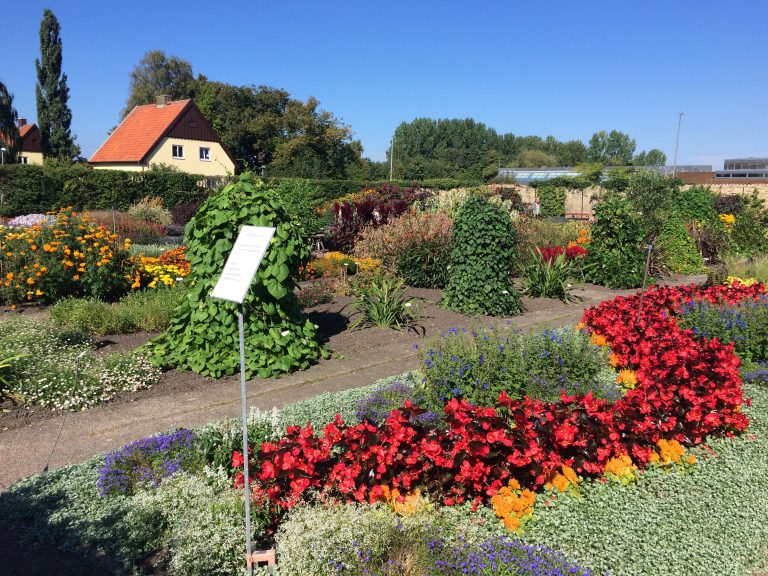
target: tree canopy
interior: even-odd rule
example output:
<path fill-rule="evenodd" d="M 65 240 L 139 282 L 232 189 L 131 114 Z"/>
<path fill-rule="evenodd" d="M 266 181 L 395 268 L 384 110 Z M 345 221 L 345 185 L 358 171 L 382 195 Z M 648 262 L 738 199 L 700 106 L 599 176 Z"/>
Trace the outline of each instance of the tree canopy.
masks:
<path fill-rule="evenodd" d="M 60 24 L 51 10 L 45 8 L 40 27 L 40 59 L 35 60 L 37 76 L 36 94 L 38 127 L 41 135 L 41 145 L 45 157 L 71 160 L 80 154 L 80 148 L 75 142 L 71 130 L 72 113 L 68 105 L 69 93 L 66 74 L 62 74 L 62 42 L 60 36 Z"/>
<path fill-rule="evenodd" d="M 3 161 L 9 163 L 13 161 L 19 140 L 19 136 L 17 124 L 17 113 L 13 105 L 13 96 L 6 87 L 4 83 L 0 82 L 0 145 L 5 145 L 6 151 L 3 155 Z"/>
<path fill-rule="evenodd" d="M 347 177 L 350 171 L 361 163 L 362 145 L 353 138 L 351 127 L 342 124 L 332 113 L 321 109 L 318 101 L 311 97 L 305 102 L 291 98 L 287 91 L 266 86 L 235 86 L 220 82 L 211 81 L 200 75 L 191 87 L 194 101 L 219 134 L 224 144 L 244 167 L 259 171 L 264 169 L 268 175 L 323 178 Z"/>
<path fill-rule="evenodd" d="M 169 95 L 173 101 L 191 97 L 194 78 L 191 63 L 175 56 L 167 56 L 162 50 L 154 50 L 146 53 L 131 72 L 129 94 L 122 116 L 124 118 L 135 106 L 153 103 L 157 95 Z"/>

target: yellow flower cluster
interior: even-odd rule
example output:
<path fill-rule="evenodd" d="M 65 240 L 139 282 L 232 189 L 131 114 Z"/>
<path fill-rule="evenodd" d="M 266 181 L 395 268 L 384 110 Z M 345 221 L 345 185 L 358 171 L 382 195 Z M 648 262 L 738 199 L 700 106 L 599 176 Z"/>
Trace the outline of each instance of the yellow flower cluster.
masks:
<path fill-rule="evenodd" d="M 604 470 L 604 474 L 609 478 L 616 480 L 625 485 L 636 479 L 636 474 L 637 468 L 633 463 L 630 457 L 626 453 L 619 456 L 611 458 L 606 464 Z"/>
<path fill-rule="evenodd" d="M 382 485 L 382 498 L 396 514 L 403 516 L 412 516 L 422 511 L 428 506 L 429 502 L 421 493 L 419 488 L 402 496 L 400 492 L 397 488 L 390 488 L 386 485 Z"/>
<path fill-rule="evenodd" d="M 652 452 L 648 460 L 652 463 L 667 466 L 673 464 L 684 464 L 693 465 L 697 461 L 695 455 L 690 455 L 685 459 L 685 449 L 679 441 L 673 439 L 671 440 L 661 439 L 657 442 L 658 452 Z"/>
<path fill-rule="evenodd" d="M 132 290 L 137 290 L 143 287 L 150 288 L 155 288 L 159 286 L 172 286 L 180 279 L 185 278 L 189 273 L 189 269 L 172 264 L 163 264 L 157 258 L 138 255 L 138 262 L 131 286 Z"/>
<path fill-rule="evenodd" d="M 747 287 L 757 284 L 758 280 L 755 278 L 749 278 L 743 279 L 739 277 L 735 276 L 728 276 L 726 280 L 726 285 L 739 285 Z"/>
<path fill-rule="evenodd" d="M 518 481 L 512 478 L 507 485 L 499 490 L 491 499 L 492 506 L 496 515 L 503 523 L 506 528 L 512 532 L 521 533 L 525 522 L 533 516 L 534 507 L 536 500 L 536 493 L 528 489 L 522 489 Z"/>
<path fill-rule="evenodd" d="M 352 263 L 359 274 L 370 275 L 375 273 L 380 269 L 382 264 L 381 260 L 370 258 L 357 258 L 340 252 L 332 251 L 323 255 L 323 257 L 312 261 L 310 265 L 323 276 L 328 277 L 341 276 L 345 274 L 345 268 L 348 268 Z"/>
<path fill-rule="evenodd" d="M 719 219 L 724 225 L 728 234 L 732 233 L 735 222 L 735 216 L 732 214 L 719 214 Z"/>
<path fill-rule="evenodd" d="M 559 471 L 554 471 L 550 476 L 544 486 L 547 489 L 556 489 L 560 492 L 565 492 L 570 487 L 576 488 L 581 480 L 570 466 L 562 466 Z"/>
<path fill-rule="evenodd" d="M 0 234 L 0 258 L 2 269 L 7 271 L 0 285 L 4 290 L 4 298 L 11 302 L 24 300 L 53 299 L 63 296 L 89 292 L 94 289 L 102 293 L 109 292 L 112 286 L 124 285 L 126 279 L 122 271 L 131 241 L 119 242 L 117 236 L 102 226 L 97 226 L 89 219 L 67 208 L 55 213 L 55 223 L 48 225 L 37 225 L 24 228 L 3 228 Z"/>
<path fill-rule="evenodd" d="M 619 371 L 616 379 L 617 383 L 628 389 L 634 389 L 637 383 L 636 372 L 631 370 L 623 369 Z"/>
<path fill-rule="evenodd" d="M 586 227 L 579 230 L 579 235 L 575 243 L 579 245 L 587 245 L 591 243 L 591 240 L 589 236 L 589 228 Z"/>
<path fill-rule="evenodd" d="M 590 341 L 593 345 L 601 347 L 607 346 L 608 344 L 607 338 L 604 336 L 593 332 L 590 336 Z"/>

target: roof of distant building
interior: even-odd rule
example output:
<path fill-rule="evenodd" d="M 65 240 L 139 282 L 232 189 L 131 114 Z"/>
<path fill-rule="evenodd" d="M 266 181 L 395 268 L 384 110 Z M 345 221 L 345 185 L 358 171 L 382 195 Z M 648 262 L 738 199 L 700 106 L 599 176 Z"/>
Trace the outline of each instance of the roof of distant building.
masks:
<path fill-rule="evenodd" d="M 165 134 L 171 130 L 176 122 L 192 103 L 192 99 L 186 99 L 158 104 L 151 104 L 136 106 L 112 133 L 91 158 L 89 162 L 141 162 L 150 153 Z"/>

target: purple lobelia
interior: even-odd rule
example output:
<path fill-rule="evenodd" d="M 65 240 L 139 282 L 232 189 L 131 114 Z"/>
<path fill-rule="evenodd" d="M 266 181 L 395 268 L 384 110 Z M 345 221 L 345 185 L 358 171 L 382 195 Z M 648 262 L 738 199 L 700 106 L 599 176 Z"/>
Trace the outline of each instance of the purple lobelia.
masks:
<path fill-rule="evenodd" d="M 146 486 L 157 487 L 162 480 L 179 472 L 192 470 L 201 459 L 195 445 L 195 433 L 186 429 L 180 429 L 174 432 L 156 435 L 128 444 L 116 451 L 107 454 L 104 465 L 99 468 L 97 486 L 101 496 L 120 494 L 130 494 L 138 487 Z"/>

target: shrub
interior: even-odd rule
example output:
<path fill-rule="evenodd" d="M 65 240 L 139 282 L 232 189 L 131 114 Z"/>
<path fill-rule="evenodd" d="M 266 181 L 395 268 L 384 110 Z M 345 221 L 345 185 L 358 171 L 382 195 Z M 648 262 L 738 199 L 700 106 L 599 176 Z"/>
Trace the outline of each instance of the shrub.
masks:
<path fill-rule="evenodd" d="M 353 287 L 355 300 L 348 306 L 356 313 L 361 315 L 351 325 L 352 330 L 358 327 L 377 327 L 401 329 L 403 327 L 413 327 L 418 320 L 418 312 L 415 306 L 417 299 L 407 297 L 406 289 L 402 280 L 386 275 L 379 275 L 371 278 L 369 282 Z"/>
<path fill-rule="evenodd" d="M 195 448 L 195 434 L 189 430 L 180 429 L 172 433 L 161 434 L 139 440 L 106 455 L 104 465 L 98 469 L 99 477 L 97 484 L 100 494 L 106 496 L 119 493 L 128 495 L 145 486 L 157 488 L 162 480 L 177 473 L 194 471 L 200 464 L 199 455 Z"/>
<path fill-rule="evenodd" d="M 165 234 L 166 230 L 163 225 L 153 222 L 137 218 L 123 212 L 111 211 L 90 211 L 87 216 L 92 219 L 100 226 L 113 232 L 120 241 L 128 240 L 141 244 L 153 244 L 158 242 Z"/>
<path fill-rule="evenodd" d="M 176 205 L 171 209 L 171 220 L 174 225 L 186 225 L 193 217 L 203 202 L 194 202 L 192 203 L 184 203 Z"/>
<path fill-rule="evenodd" d="M 608 193 L 595 207 L 595 221 L 590 228 L 591 242 L 589 254 L 585 266 L 585 275 L 592 282 L 612 288 L 638 288 L 642 283 L 645 265 L 645 255 L 642 247 L 643 237 L 642 226 L 637 214 L 632 209 L 628 201 L 616 194 Z"/>
<path fill-rule="evenodd" d="M 137 220 L 142 220 L 163 226 L 171 225 L 172 219 L 170 211 L 164 208 L 161 198 L 155 197 L 145 197 L 140 201 L 128 210 L 128 215 Z"/>
<path fill-rule="evenodd" d="M 303 287 L 300 287 L 296 292 L 298 301 L 301 308 L 307 308 L 329 303 L 333 301 L 335 294 L 332 286 L 327 282 L 321 280 L 313 282 Z"/>
<path fill-rule="evenodd" d="M 187 227 L 187 256 L 194 278 L 189 284 L 189 293 L 176 310 L 166 334 L 149 347 L 156 363 L 189 370 L 216 377 L 233 373 L 239 368 L 238 328 L 235 313 L 237 307 L 234 303 L 211 299 L 209 296 L 242 225 L 275 226 L 277 231 L 243 303 L 245 310 L 246 369 L 248 373 L 267 377 L 307 367 L 322 355 L 314 325 L 302 315 L 294 289 L 298 265 L 308 257 L 308 248 L 302 243 L 300 232 L 284 210 L 277 195 L 260 181 L 253 184 L 250 174 L 243 174 L 235 184 L 230 184 L 207 200 Z"/>
<path fill-rule="evenodd" d="M 740 214 L 746 203 L 744 197 L 738 194 L 717 194 L 713 199 L 713 209 L 718 214 L 729 214 L 736 215 Z"/>
<path fill-rule="evenodd" d="M 717 218 L 717 213 L 714 207 L 715 196 L 709 188 L 697 185 L 695 185 L 686 189 L 680 190 L 672 196 L 672 210 L 681 216 L 685 222 L 690 222 L 694 221 L 703 222 L 708 222 Z"/>
<path fill-rule="evenodd" d="M 749 301 L 732 305 L 714 305 L 706 301 L 696 301 L 682 307 L 678 319 L 682 328 L 691 328 L 699 338 L 715 338 L 722 343 L 733 342 L 735 351 L 745 362 L 758 362 L 768 360 L 768 299 L 763 296 L 757 301 Z"/>
<path fill-rule="evenodd" d="M 15 303 L 25 301 L 53 302 L 64 296 L 74 295 L 108 300 L 120 297 L 127 291 L 132 264 L 125 243 L 119 242 L 117 237 L 102 226 L 96 226 L 93 222 L 68 208 L 56 214 L 56 224 L 19 229 L 8 229 L 0 231 L 0 265 L 4 276 L 0 281 L 0 295 L 5 302 Z"/>
<path fill-rule="evenodd" d="M 320 190 L 311 180 L 297 179 L 279 181 L 274 188 L 275 192 L 279 195 L 284 206 L 292 220 L 300 224 L 303 230 L 303 236 L 307 242 L 318 235 L 323 227 L 331 224 L 332 220 L 327 213 L 320 213 L 316 210 L 320 203 Z"/>
<path fill-rule="evenodd" d="M 49 310 L 51 321 L 56 325 L 90 334 L 97 334 L 101 335 L 126 333 L 139 331 L 158 332 L 166 328 L 175 309 L 186 295 L 186 287 L 179 286 L 170 289 L 135 292 L 124 297 L 121 301 L 111 304 L 96 300 L 71 298 L 60 301 Z"/>
<path fill-rule="evenodd" d="M 619 389 L 614 385 L 605 385 L 605 379 L 598 381 L 598 377 L 608 365 L 607 352 L 591 343 L 588 334 L 568 329 L 530 334 L 522 334 L 503 329 L 464 330 L 452 329 L 419 348 L 419 353 L 425 380 L 424 385 L 429 405 L 441 405 L 452 398 L 462 398 L 474 405 L 494 406 L 502 390 L 512 398 L 521 398 L 526 395 L 550 401 L 558 400 L 561 392 L 569 394 L 585 394 L 590 390 L 598 397 L 616 399 Z"/>
<path fill-rule="evenodd" d="M 381 260 L 410 286 L 429 288 L 442 288 L 447 284 L 451 247 L 452 220 L 443 211 L 429 212 L 420 212 L 410 211 L 379 227 L 371 227 L 364 229 L 355 247 L 356 254 Z"/>
<path fill-rule="evenodd" d="M 666 270 L 673 273 L 692 274 L 700 273 L 704 268 L 704 262 L 688 230 L 681 217 L 675 213 L 670 213 L 662 225 L 655 247 L 658 252 L 656 256 Z"/>
<path fill-rule="evenodd" d="M 367 190 L 363 197 L 353 202 L 334 203 L 333 207 L 334 221 L 330 231 L 329 244 L 332 249 L 348 252 L 352 251 L 360 233 L 365 226 L 379 226 L 387 223 L 390 219 L 406 212 L 414 202 L 423 200 L 432 195 L 432 191 L 413 188 L 398 189 L 397 186 L 383 184 L 378 191 Z"/>
<path fill-rule="evenodd" d="M 483 198 L 476 196 L 466 202 L 455 220 L 451 242 L 452 246 L 449 282 L 443 294 L 443 306 L 467 314 L 510 315 L 522 312 L 519 296 L 509 280 L 514 260 L 515 238 L 509 218 Z"/>
<path fill-rule="evenodd" d="M 768 238 L 766 238 L 765 231 L 762 221 L 763 217 L 763 209 L 756 207 L 750 206 L 745 208 L 735 218 L 730 236 L 732 244 L 733 251 L 739 254 L 747 256 L 768 252 Z"/>
<path fill-rule="evenodd" d="M 565 206 L 567 194 L 566 190 L 561 187 L 546 185 L 541 185 L 536 191 L 540 201 L 541 216 L 544 218 L 553 217 L 559 217 L 561 218 L 565 216 Z"/>

